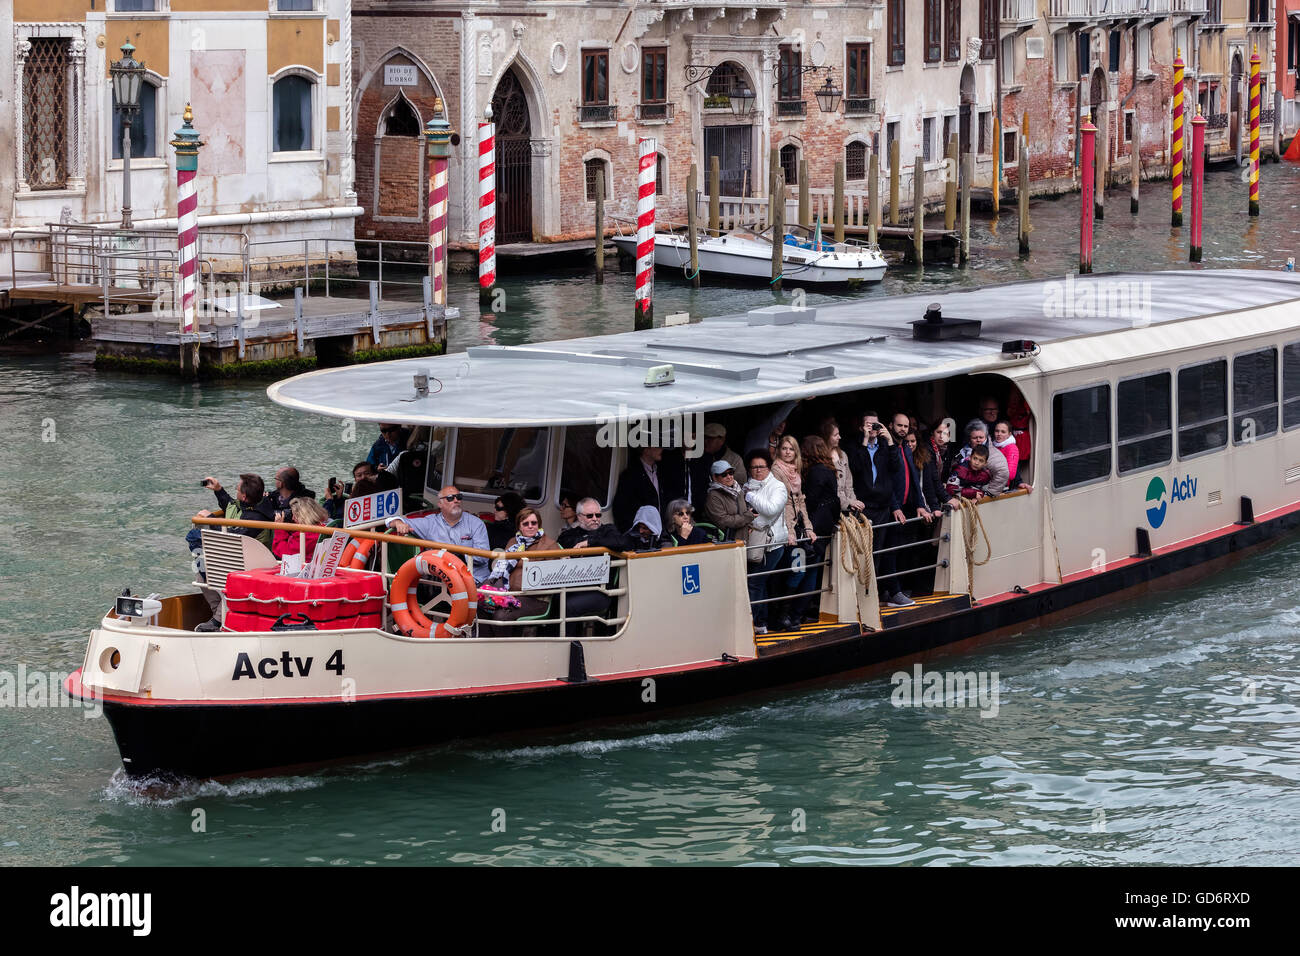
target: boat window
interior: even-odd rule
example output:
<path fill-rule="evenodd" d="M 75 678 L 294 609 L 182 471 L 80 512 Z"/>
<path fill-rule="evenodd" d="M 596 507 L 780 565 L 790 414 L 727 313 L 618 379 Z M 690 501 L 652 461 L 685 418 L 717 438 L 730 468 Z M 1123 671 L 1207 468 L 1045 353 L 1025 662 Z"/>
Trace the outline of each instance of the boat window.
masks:
<path fill-rule="evenodd" d="M 575 496 L 572 504 L 576 505 L 578 500 L 587 497 L 596 498 L 604 507 L 608 502 L 613 448 L 601 447 L 596 440 L 599 425 L 568 426 L 565 433 L 560 487 Z"/>
<path fill-rule="evenodd" d="M 1117 470 L 1121 474 L 1166 463 L 1172 459 L 1172 412 L 1171 397 L 1172 375 L 1166 371 L 1119 382 L 1117 390 L 1117 435 L 1118 443 Z"/>
<path fill-rule="evenodd" d="M 424 477 L 425 495 L 426 500 L 436 501 L 439 492 L 443 486 L 443 469 L 447 448 L 447 428 L 443 426 L 422 426 L 416 441 L 416 447 L 423 443 L 428 451 L 426 473 Z"/>
<path fill-rule="evenodd" d="M 547 458 L 548 428 L 463 428 L 458 431 L 456 447 L 454 484 L 463 492 L 491 495 L 512 489 L 530 502 L 542 499 Z"/>
<path fill-rule="evenodd" d="M 1283 427 L 1288 430 L 1300 424 L 1300 342 L 1284 346 L 1283 352 L 1283 371 L 1282 388 L 1283 410 Z"/>
<path fill-rule="evenodd" d="M 1053 399 L 1053 485 L 1057 490 L 1109 477 L 1111 470 L 1111 455 L 1110 384 L 1101 384 L 1055 395 Z"/>
<path fill-rule="evenodd" d="M 1181 369 L 1178 373 L 1178 454 L 1181 459 L 1223 447 L 1227 441 L 1227 360 L 1218 360 Z"/>
<path fill-rule="evenodd" d="M 1234 444 L 1247 443 L 1276 432 L 1278 425 L 1277 363 L 1276 350 L 1269 348 L 1236 356 L 1233 360 L 1233 390 Z"/>

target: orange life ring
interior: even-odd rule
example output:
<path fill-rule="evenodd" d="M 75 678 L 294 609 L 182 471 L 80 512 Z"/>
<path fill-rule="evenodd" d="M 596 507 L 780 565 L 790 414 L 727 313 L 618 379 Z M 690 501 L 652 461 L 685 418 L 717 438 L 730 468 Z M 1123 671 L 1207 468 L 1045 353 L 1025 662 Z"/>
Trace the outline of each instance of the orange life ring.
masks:
<path fill-rule="evenodd" d="M 375 539 L 351 539 L 342 553 L 339 562 L 340 567 L 356 569 L 364 569 L 375 544 Z"/>
<path fill-rule="evenodd" d="M 403 634 L 423 638 L 444 638 L 454 636 L 449 628 L 462 628 L 474 621 L 477 608 L 477 589 L 471 572 L 464 562 L 453 554 L 441 549 L 426 551 L 404 563 L 394 577 L 389 594 L 390 609 L 394 619 Z M 442 580 L 448 589 L 452 607 L 447 621 L 435 623 L 424 614 L 418 602 L 417 587 L 420 577 L 436 577 Z"/>

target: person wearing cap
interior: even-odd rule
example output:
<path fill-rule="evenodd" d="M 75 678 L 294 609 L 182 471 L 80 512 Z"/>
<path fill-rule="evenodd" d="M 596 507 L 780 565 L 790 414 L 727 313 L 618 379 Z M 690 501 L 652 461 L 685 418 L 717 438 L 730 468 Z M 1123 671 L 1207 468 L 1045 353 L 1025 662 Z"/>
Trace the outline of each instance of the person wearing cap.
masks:
<path fill-rule="evenodd" d="M 730 461 L 723 457 L 713 462 L 711 469 L 711 477 L 706 502 L 705 515 L 707 520 L 723 531 L 728 542 L 742 537 L 754 521 L 755 513 L 748 505 L 741 493 L 742 485 L 737 479 L 736 472 Z"/>
<path fill-rule="evenodd" d="M 737 484 L 743 485 L 748 479 L 747 473 L 740 456 L 726 446 L 727 429 L 719 422 L 711 422 L 706 424 L 703 431 L 704 439 L 704 458 L 711 464 L 715 463 L 720 460 L 726 460 L 734 470 Z"/>

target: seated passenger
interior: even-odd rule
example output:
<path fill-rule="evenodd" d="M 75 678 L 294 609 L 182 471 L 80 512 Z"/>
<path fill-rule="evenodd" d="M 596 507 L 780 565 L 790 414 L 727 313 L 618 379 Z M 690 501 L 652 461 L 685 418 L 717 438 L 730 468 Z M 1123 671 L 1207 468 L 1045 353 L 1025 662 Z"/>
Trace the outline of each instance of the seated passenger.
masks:
<path fill-rule="evenodd" d="M 494 503 L 494 519 L 488 526 L 488 537 L 492 549 L 504 549 L 513 538 L 517 526 L 516 521 L 519 512 L 525 505 L 524 499 L 512 490 L 498 495 Z"/>
<path fill-rule="evenodd" d="M 483 521 L 476 516 L 464 512 L 462 505 L 463 496 L 453 484 L 441 489 L 438 500 L 439 514 L 422 517 L 396 517 L 388 519 L 387 526 L 399 534 L 413 534 L 426 540 L 486 550 L 490 550 L 487 529 Z M 487 557 L 474 556 L 473 561 L 473 575 L 477 585 L 486 581 L 489 571 Z"/>
<path fill-rule="evenodd" d="M 659 514 L 655 508 L 647 505 L 638 509 L 633 520 L 632 525 L 625 538 L 625 550 L 637 552 L 655 551 L 661 548 L 662 526 Z"/>
<path fill-rule="evenodd" d="M 561 524 L 560 531 L 577 527 L 577 521 L 575 504 L 577 499 L 572 492 L 562 490 L 559 497 L 558 506 Z"/>
<path fill-rule="evenodd" d="M 576 511 L 578 522 L 577 526 L 561 532 L 557 537 L 560 547 L 565 549 L 595 547 L 602 547 L 612 550 L 622 550 L 625 543 L 625 536 L 612 524 L 602 523 L 603 511 L 599 502 L 593 498 L 583 498 L 578 502 Z"/>
<path fill-rule="evenodd" d="M 304 564 L 312 560 L 319 535 L 286 530 L 276 530 L 273 534 L 272 553 L 282 560 L 288 555 L 297 555 L 302 553 Z M 307 525 L 326 525 L 330 519 L 326 511 L 315 500 L 308 498 L 296 498 L 291 501 L 292 523 Z M 305 546 L 300 548 L 300 533 L 305 540 Z"/>
<path fill-rule="evenodd" d="M 515 600 L 495 602 L 490 592 L 494 590 L 518 592 L 522 590 L 523 562 L 515 558 L 499 558 L 493 561 L 490 573 L 485 582 L 485 590 L 480 592 L 480 601 L 486 593 L 493 606 L 489 612 L 491 621 L 513 621 L 523 617 L 533 617 L 544 613 L 549 609 L 550 597 L 535 597 L 525 594 L 512 595 Z M 540 523 L 540 514 L 530 506 L 519 510 L 516 520 L 516 535 L 506 549 L 507 553 L 517 553 L 532 550 L 540 551 L 555 550 L 557 546 L 555 540 L 545 535 Z M 481 632 L 488 636 L 525 636 L 524 630 L 517 628 L 506 628 L 493 629 L 489 626 Z"/>
<path fill-rule="evenodd" d="M 674 499 L 665 510 L 665 522 L 668 528 L 663 537 L 664 547 L 677 547 L 712 543 L 706 531 L 693 524 L 694 507 L 686 499 Z"/>
<path fill-rule="evenodd" d="M 298 470 L 290 465 L 279 469 L 276 473 L 274 489 L 267 493 L 267 499 L 271 504 L 274 511 L 281 511 L 288 513 L 291 501 L 296 498 L 305 497 L 315 499 L 316 494 L 302 484 Z"/>
<path fill-rule="evenodd" d="M 987 496 L 987 488 L 992 479 L 991 473 L 987 466 L 989 457 L 988 450 L 977 445 L 971 452 L 967 460 L 955 466 L 953 473 L 948 482 L 949 491 L 968 499 L 979 499 Z"/>
<path fill-rule="evenodd" d="M 711 465 L 711 480 L 706 501 L 705 515 L 709 521 L 723 531 L 726 541 L 745 540 L 748 529 L 752 526 L 756 513 L 748 505 L 743 494 L 743 488 L 730 461 L 720 458 Z"/>
<path fill-rule="evenodd" d="M 375 474 L 374 467 L 363 460 L 352 467 L 352 482 L 348 483 L 339 482 L 335 479 L 331 479 L 332 483 L 329 487 L 326 498 L 322 503 L 331 521 L 342 521 L 344 514 L 344 505 L 347 498 L 353 496 L 355 492 L 356 483 L 366 478 L 373 478 Z"/>

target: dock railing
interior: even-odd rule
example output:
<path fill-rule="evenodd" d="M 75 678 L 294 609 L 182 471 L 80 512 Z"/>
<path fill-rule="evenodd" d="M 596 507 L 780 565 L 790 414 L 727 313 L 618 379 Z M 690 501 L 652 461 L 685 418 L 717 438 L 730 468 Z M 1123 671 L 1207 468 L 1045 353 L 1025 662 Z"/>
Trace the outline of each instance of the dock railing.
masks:
<path fill-rule="evenodd" d="M 360 297 L 367 295 L 371 281 L 378 282 L 379 298 L 418 300 L 428 271 L 429 246 L 427 242 L 387 240 L 344 240 L 321 237 L 317 238 L 256 240 L 247 244 L 243 267 L 243 278 L 246 283 L 278 288 L 301 288 L 309 298 L 314 290 L 327 296 Z M 361 250 L 374 247 L 374 255 L 363 255 Z"/>

